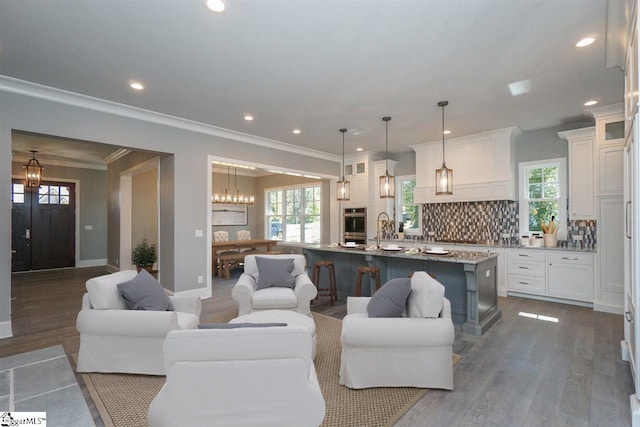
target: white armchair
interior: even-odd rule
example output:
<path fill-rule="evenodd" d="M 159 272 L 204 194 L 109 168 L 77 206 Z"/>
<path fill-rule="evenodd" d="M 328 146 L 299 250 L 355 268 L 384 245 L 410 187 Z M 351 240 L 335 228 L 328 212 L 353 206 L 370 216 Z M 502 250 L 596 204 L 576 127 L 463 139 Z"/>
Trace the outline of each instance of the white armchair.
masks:
<path fill-rule="evenodd" d="M 244 272 L 238 280 L 232 291 L 232 296 L 239 304 L 239 315 L 249 314 L 254 311 L 271 309 L 292 310 L 306 315 L 311 316 L 310 303 L 317 295 L 317 289 L 305 271 L 306 263 L 305 256 L 298 254 L 286 254 L 266 255 L 246 255 L 244 261 Z M 291 274 L 295 277 L 295 285 L 293 289 L 282 287 L 273 287 L 257 290 L 259 273 L 256 260 L 256 256 L 268 258 L 294 258 L 294 268 Z"/>
<path fill-rule="evenodd" d="M 168 296 L 173 305 L 174 311 L 127 310 L 117 290 L 117 284 L 133 279 L 138 273 L 133 270 L 127 270 L 90 279 L 86 284 L 88 292 L 83 297 L 81 310 L 77 317 L 76 326 L 80 334 L 80 344 L 77 367 L 78 372 L 126 373 L 156 375 L 164 375 L 162 344 L 168 332 L 173 330 L 197 328 L 199 322 L 201 307 L 200 299 L 196 297 L 184 297 Z"/>
<path fill-rule="evenodd" d="M 281 327 L 228 329 L 205 329 L 189 331 L 173 331 L 168 334 L 164 346 L 166 383 L 151 403 L 148 412 L 148 419 L 150 427 L 174 427 L 178 419 L 180 425 L 197 427 L 222 426 L 302 426 L 317 427 L 323 420 L 325 413 L 325 405 L 311 357 L 311 335 L 304 327 Z"/>
<path fill-rule="evenodd" d="M 453 375 L 452 348 L 454 340 L 454 329 L 451 317 L 451 308 L 449 300 L 444 299 L 439 318 L 412 318 L 408 317 L 390 318 L 369 318 L 366 312 L 370 297 L 347 297 L 347 315 L 343 320 L 341 341 L 342 349 L 339 383 L 348 387 L 356 389 L 375 387 L 409 387 L 453 389 Z"/>

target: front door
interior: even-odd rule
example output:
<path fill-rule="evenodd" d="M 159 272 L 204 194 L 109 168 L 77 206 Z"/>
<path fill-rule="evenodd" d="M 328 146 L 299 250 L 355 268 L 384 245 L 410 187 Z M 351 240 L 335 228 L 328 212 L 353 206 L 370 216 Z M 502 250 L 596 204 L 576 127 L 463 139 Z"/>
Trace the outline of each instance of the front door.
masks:
<path fill-rule="evenodd" d="M 23 180 L 13 180 L 12 185 L 12 272 L 68 267 L 73 267 L 75 263 L 75 183 L 43 181 L 38 189 L 25 188 Z"/>

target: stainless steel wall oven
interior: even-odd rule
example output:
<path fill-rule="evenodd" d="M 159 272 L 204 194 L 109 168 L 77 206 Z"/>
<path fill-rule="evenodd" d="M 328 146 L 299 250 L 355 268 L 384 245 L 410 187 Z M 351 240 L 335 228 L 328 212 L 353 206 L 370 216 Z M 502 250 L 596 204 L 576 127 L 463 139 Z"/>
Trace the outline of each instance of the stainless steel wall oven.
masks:
<path fill-rule="evenodd" d="M 344 241 L 355 242 L 359 244 L 365 244 L 367 236 L 367 227 L 366 208 L 344 208 Z"/>

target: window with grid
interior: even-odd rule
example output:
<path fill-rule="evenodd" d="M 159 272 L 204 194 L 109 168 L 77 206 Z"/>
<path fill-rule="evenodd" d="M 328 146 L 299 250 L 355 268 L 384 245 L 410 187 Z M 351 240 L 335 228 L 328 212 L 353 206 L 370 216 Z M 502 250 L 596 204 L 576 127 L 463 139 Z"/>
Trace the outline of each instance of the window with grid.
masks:
<path fill-rule="evenodd" d="M 319 185 L 312 185 L 265 190 L 265 194 L 266 208 L 265 206 L 266 217 L 265 238 L 274 239 L 287 242 L 308 243 L 320 243 L 321 235 L 321 189 Z"/>
<path fill-rule="evenodd" d="M 520 184 L 522 197 L 519 204 L 520 228 L 520 234 L 542 233 L 542 224 L 548 225 L 553 220 L 558 226 L 558 235 L 563 239 L 566 232 L 566 158 L 520 163 Z"/>
<path fill-rule="evenodd" d="M 38 192 L 38 204 L 46 204 L 69 205 L 70 187 L 61 185 L 40 185 Z"/>
<path fill-rule="evenodd" d="M 25 202 L 25 189 L 24 184 L 20 183 L 13 183 L 12 186 L 12 203 L 17 204 L 24 204 Z"/>
<path fill-rule="evenodd" d="M 416 181 L 414 176 L 406 176 L 402 177 L 397 177 L 397 186 L 396 193 L 400 197 L 396 197 L 397 203 L 396 209 L 401 214 L 398 219 L 398 223 L 402 222 L 403 224 L 403 232 L 406 234 L 421 234 L 421 206 L 413 204 L 413 192 L 416 185 Z M 397 229 L 398 231 L 400 229 L 398 224 Z"/>

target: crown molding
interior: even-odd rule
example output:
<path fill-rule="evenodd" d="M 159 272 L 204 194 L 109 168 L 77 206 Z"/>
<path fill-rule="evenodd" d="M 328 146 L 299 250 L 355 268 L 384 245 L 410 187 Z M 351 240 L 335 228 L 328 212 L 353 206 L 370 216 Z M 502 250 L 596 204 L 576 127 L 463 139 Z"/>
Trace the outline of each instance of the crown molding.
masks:
<path fill-rule="evenodd" d="M 240 142 L 320 159 L 339 162 L 342 157 L 317 150 L 309 149 L 266 138 L 227 129 L 191 120 L 115 102 L 47 86 L 6 76 L 0 74 L 0 91 L 58 103 L 156 124 L 227 139 Z"/>
<path fill-rule="evenodd" d="M 49 159 L 48 158 L 39 156 L 38 159 L 46 171 L 47 166 L 55 166 L 75 168 L 97 170 L 107 171 L 107 165 L 98 164 L 85 162 L 79 162 L 67 160 Z M 13 162 L 21 163 L 25 163 L 29 161 L 31 157 L 19 154 L 15 154 L 11 157 Z"/>

